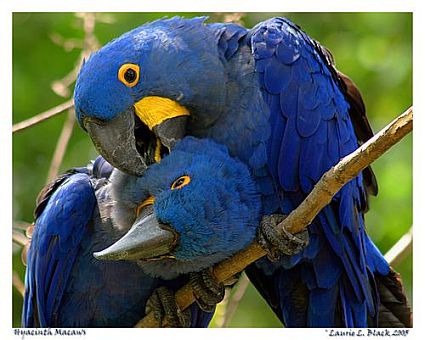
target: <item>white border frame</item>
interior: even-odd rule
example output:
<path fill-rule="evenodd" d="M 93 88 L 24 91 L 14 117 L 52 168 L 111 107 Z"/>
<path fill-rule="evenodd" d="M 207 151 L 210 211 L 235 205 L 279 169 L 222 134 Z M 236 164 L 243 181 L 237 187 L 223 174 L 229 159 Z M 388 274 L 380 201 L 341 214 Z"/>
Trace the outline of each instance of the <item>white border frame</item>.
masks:
<path fill-rule="evenodd" d="M 414 327 L 407 338 L 414 339 L 425 336 L 425 312 L 421 310 L 425 297 L 424 270 L 422 264 L 425 247 L 420 244 L 425 239 L 424 202 L 422 198 L 425 178 L 421 175 L 425 173 L 423 157 L 419 153 L 425 144 L 423 130 L 425 113 L 424 109 L 425 47 L 425 19 L 422 7 L 423 0 L 319 0 L 274 1 L 270 0 L 266 2 L 247 0 L 221 0 L 211 1 L 181 0 L 168 3 L 164 1 L 155 3 L 143 1 L 123 0 L 119 1 L 107 0 L 93 0 L 89 1 L 75 0 L 66 3 L 42 0 L 35 1 L 25 0 L 3 0 L 0 4 L 0 77 L 1 87 L 0 96 L 1 100 L 0 127 L 0 164 L 1 168 L 0 182 L 1 194 L 0 201 L 1 231 L 0 298 L 0 304 L 2 311 L 0 321 L 1 339 L 17 339 L 12 330 L 12 293 L 11 278 L 12 266 L 11 255 L 12 195 L 12 135 L 11 131 L 12 111 L 12 12 L 72 12 L 76 11 L 117 12 L 168 12 L 172 11 L 199 12 L 315 12 L 413 12 L 414 30 L 413 50 L 414 70 L 414 89 L 413 93 L 415 114 L 414 133 L 414 198 L 413 205 L 414 237 L 416 241 L 414 249 L 413 302 Z M 86 339 L 116 339 L 120 337 L 126 340 L 156 337 L 168 337 L 173 340 L 186 339 L 190 337 L 206 339 L 215 339 L 220 336 L 251 338 L 261 338 L 265 337 L 295 339 L 329 339 L 328 333 L 322 329 L 250 329 L 192 329 L 186 330 L 164 329 L 87 329 Z M 46 339 L 46 336 L 31 336 L 31 339 Z"/>

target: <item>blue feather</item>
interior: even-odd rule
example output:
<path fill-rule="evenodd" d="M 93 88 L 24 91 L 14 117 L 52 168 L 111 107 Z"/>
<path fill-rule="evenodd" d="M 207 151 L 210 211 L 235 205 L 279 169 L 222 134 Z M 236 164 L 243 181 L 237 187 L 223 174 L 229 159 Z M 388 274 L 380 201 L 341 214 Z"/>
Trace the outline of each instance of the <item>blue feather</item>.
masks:
<path fill-rule="evenodd" d="M 154 279 L 144 273 L 135 263 L 99 261 L 93 258 L 92 252 L 101 250 L 122 235 L 122 231 L 116 230 L 112 225 L 110 218 L 105 216 L 101 219 L 99 209 L 105 205 L 111 205 L 110 197 L 106 192 L 108 183 L 103 175 L 109 176 L 111 168 L 103 159 L 98 159 L 87 167 L 69 172 L 55 189 L 48 191 L 49 197 L 44 197 L 43 202 L 48 201 L 42 210 L 37 209 L 37 217 L 33 235 L 27 257 L 26 284 L 22 322 L 24 327 L 131 327 L 144 316 L 144 309 L 147 298 L 151 295 L 154 289 L 162 285 L 178 288 L 188 280 L 175 279 L 182 284 L 176 286 L 176 282 Z M 213 314 L 200 311 L 198 307 L 193 306 L 196 316 L 193 320 L 193 327 L 206 327 Z"/>
<path fill-rule="evenodd" d="M 124 35 L 106 46 L 88 60 L 81 71 L 77 82 L 75 100 L 79 122 L 83 113 L 107 122 L 123 112 L 143 97 L 154 94 L 175 100 L 192 111 L 187 132 L 200 138 L 209 138 L 228 147 L 228 154 L 248 166 L 260 192 L 263 214 L 288 213 L 297 207 L 325 172 L 359 145 L 350 117 L 350 107 L 346 90 L 325 51 L 295 24 L 284 18 L 274 18 L 261 23 L 249 30 L 233 24 L 205 24 L 205 18 L 194 20 L 174 18 L 144 25 Z M 367 327 L 367 315 L 372 316 L 377 308 L 377 300 L 372 298 L 373 276 L 377 273 L 388 273 L 388 265 L 366 234 L 362 215 L 366 206 L 366 193 L 360 175 L 332 199 L 331 204 L 324 209 L 310 226 L 311 243 L 304 251 L 290 258 L 284 257 L 276 265 L 261 259 L 250 273 L 253 282 L 279 317 L 288 326 L 326 325 L 331 327 L 338 321 L 349 327 Z M 123 63 L 123 57 L 134 60 L 141 68 L 143 80 L 132 89 L 123 89 L 117 85 L 115 69 Z M 306 290 L 307 297 L 306 310 L 293 305 L 295 297 L 280 290 L 286 287 L 294 287 L 297 279 Z M 152 186 L 159 185 L 158 180 L 152 179 Z M 297 317 L 291 319 L 291 311 L 296 311 Z M 195 211 L 188 209 L 187 218 Z M 275 301 L 276 296 L 281 296 L 283 301 Z M 211 198 L 227 197 L 214 194 Z M 293 279 L 284 275 L 294 273 Z M 147 193 L 140 191 L 139 198 Z M 219 205 L 224 209 L 232 206 Z M 207 205 L 209 215 L 212 207 Z M 101 64 L 103 72 L 98 73 Z"/>
<path fill-rule="evenodd" d="M 264 72 L 264 81 L 266 90 L 272 94 L 278 94 L 282 91 L 288 86 L 290 78 L 291 71 L 290 67 L 275 60 L 271 59 Z"/>

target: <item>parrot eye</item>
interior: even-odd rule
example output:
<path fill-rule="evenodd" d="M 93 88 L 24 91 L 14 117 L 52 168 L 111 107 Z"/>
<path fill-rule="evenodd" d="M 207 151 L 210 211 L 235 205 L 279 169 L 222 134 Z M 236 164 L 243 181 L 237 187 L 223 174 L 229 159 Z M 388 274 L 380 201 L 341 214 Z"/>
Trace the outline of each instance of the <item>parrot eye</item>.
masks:
<path fill-rule="evenodd" d="M 185 186 L 190 183 L 191 179 L 189 176 L 185 175 L 184 175 L 175 180 L 171 186 L 171 190 L 179 189 Z"/>
<path fill-rule="evenodd" d="M 118 79 L 125 85 L 129 87 L 132 87 L 136 85 L 139 79 L 139 77 L 140 69 L 138 65 L 134 64 L 125 64 L 120 67 L 120 68 L 118 72 Z"/>

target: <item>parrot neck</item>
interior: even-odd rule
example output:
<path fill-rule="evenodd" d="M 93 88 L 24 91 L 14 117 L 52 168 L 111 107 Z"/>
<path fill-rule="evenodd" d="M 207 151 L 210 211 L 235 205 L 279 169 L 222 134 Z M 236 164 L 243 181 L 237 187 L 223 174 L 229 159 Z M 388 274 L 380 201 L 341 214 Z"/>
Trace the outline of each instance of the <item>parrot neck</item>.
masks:
<path fill-rule="evenodd" d="M 246 163 L 252 155 L 254 151 L 254 146 L 262 143 L 266 143 L 270 135 L 270 129 L 268 124 L 269 114 L 269 110 L 262 97 L 259 86 L 252 86 L 258 83 L 257 77 L 253 65 L 251 51 L 246 46 L 242 46 L 236 54 L 224 63 L 226 75 L 226 95 L 221 114 L 212 124 L 199 126 L 195 122 L 191 122 L 188 127 L 190 134 L 201 138 L 208 137 L 228 147 L 231 154 Z M 215 99 L 211 94 L 211 100 Z"/>
<path fill-rule="evenodd" d="M 189 134 L 202 138 L 207 137 L 227 146 L 231 155 L 238 158 L 247 165 L 258 184 L 259 191 L 262 195 L 264 213 L 274 213 L 277 207 L 275 203 L 278 202 L 278 196 L 268 167 L 267 150 L 271 132 L 270 119 L 270 110 L 262 95 L 257 73 L 255 71 L 253 57 L 247 42 L 250 38 L 247 36 L 240 41 L 239 48 L 224 62 L 226 75 L 226 97 L 223 111 L 220 116 L 213 124 L 203 128 L 199 128 L 194 125 L 189 125 Z"/>

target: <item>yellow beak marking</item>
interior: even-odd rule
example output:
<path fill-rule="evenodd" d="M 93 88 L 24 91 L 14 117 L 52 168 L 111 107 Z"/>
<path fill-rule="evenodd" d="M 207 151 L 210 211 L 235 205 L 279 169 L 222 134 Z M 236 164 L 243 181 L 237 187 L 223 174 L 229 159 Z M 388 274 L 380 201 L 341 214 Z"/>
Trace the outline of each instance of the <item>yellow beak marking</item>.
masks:
<path fill-rule="evenodd" d="M 157 138 L 156 143 L 155 151 L 154 155 L 154 159 L 156 163 L 160 162 L 161 158 L 161 153 L 160 155 L 161 147 L 161 142 L 159 138 Z"/>
<path fill-rule="evenodd" d="M 151 130 L 156 126 L 168 119 L 181 116 L 189 116 L 190 112 L 186 108 L 182 106 L 178 103 L 170 99 L 162 97 L 156 96 L 148 96 L 150 97 L 145 97 L 139 101 L 134 105 L 136 115 L 140 118 L 143 123 Z"/>

